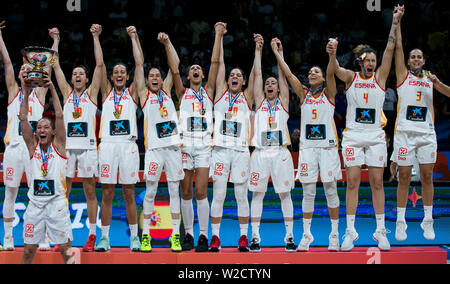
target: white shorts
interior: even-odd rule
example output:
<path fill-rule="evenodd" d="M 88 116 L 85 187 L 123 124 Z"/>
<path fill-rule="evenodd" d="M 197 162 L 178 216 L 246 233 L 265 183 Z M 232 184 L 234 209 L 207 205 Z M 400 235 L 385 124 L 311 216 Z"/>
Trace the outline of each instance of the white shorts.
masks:
<path fill-rule="evenodd" d="M 290 192 L 295 186 L 294 167 L 292 157 L 289 151 L 283 147 L 284 148 L 268 149 L 255 149 L 251 156 L 250 169 L 249 190 L 255 192 L 266 192 L 269 179 L 270 176 L 272 178 L 272 182 L 276 193 Z"/>
<path fill-rule="evenodd" d="M 30 160 L 30 154 L 24 142 L 19 144 L 7 146 L 4 153 L 3 162 L 3 171 L 4 183 L 6 187 L 13 187 L 15 188 L 20 186 L 21 181 L 24 171 L 28 179 Z"/>
<path fill-rule="evenodd" d="M 107 142 L 102 142 L 99 146 L 99 183 L 108 184 L 124 184 L 128 185 L 137 183 L 139 180 L 139 152 L 137 144 L 133 142 L 115 143 Z M 119 173 L 119 180 L 117 180 L 117 173 Z"/>
<path fill-rule="evenodd" d="M 75 171 L 77 171 L 77 176 L 81 178 L 91 178 L 98 175 L 98 153 L 96 149 L 90 150 L 83 150 L 67 149 L 66 151 L 68 159 L 68 164 L 66 177 L 73 178 L 75 177 Z"/>
<path fill-rule="evenodd" d="M 211 150 L 211 146 L 185 146 L 181 148 L 182 154 L 182 159 L 183 169 L 192 170 L 198 168 L 209 168 L 210 166 Z"/>
<path fill-rule="evenodd" d="M 249 151 L 239 151 L 232 149 L 220 147 L 216 146 L 212 152 L 211 164 L 209 176 L 215 181 L 220 180 L 218 181 L 228 182 L 228 176 L 231 183 L 240 184 L 248 182 L 250 159 L 250 155 Z"/>
<path fill-rule="evenodd" d="M 370 167 L 386 167 L 387 163 L 387 147 L 385 133 L 383 130 L 375 131 L 367 131 L 363 132 L 352 130 L 343 131 L 342 148 L 342 153 L 345 167 L 350 167 L 366 165 Z"/>
<path fill-rule="evenodd" d="M 49 202 L 45 207 L 39 207 L 30 201 L 25 212 L 24 216 L 23 239 L 25 244 L 37 245 L 38 244 L 44 242 L 46 233 L 47 233 L 51 241 L 56 244 L 66 244 L 69 240 L 73 240 L 70 216 L 67 199 L 63 197 L 57 197 Z"/>
<path fill-rule="evenodd" d="M 343 179 L 342 178 L 342 174 L 341 163 L 337 147 L 331 147 L 329 148 L 312 148 L 300 149 L 299 155 L 298 168 L 296 179 L 303 183 L 315 183 L 318 181 L 319 173 L 320 171 L 320 177 L 322 182 L 331 182 Z"/>
<path fill-rule="evenodd" d="M 437 154 L 437 141 L 436 134 L 425 134 L 406 131 L 397 131 L 394 140 L 393 161 L 397 163 L 400 166 L 410 166 L 414 165 L 416 160 L 420 164 L 433 164 L 436 162 Z"/>
<path fill-rule="evenodd" d="M 179 181 L 184 179 L 184 172 L 182 164 L 182 158 L 181 151 L 179 146 L 170 146 L 165 148 L 149 149 L 147 150 L 145 156 L 144 176 L 146 180 L 151 181 L 159 181 L 163 170 L 164 169 L 166 176 L 167 181 Z"/>

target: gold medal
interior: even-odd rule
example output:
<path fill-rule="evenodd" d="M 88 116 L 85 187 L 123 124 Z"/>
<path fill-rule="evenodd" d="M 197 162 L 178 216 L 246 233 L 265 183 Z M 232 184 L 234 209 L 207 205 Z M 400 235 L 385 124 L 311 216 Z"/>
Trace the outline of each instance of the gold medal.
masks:
<path fill-rule="evenodd" d="M 160 115 L 162 118 L 166 117 L 165 111 L 163 107 L 160 107 L 159 110 Z"/>
<path fill-rule="evenodd" d="M 43 169 L 42 172 L 42 176 L 45 177 L 48 175 L 48 169 Z"/>
<path fill-rule="evenodd" d="M 206 114 L 206 110 L 207 109 L 204 108 L 200 109 L 200 113 L 201 115 L 205 115 Z"/>
<path fill-rule="evenodd" d="M 119 111 L 114 111 L 113 113 L 116 119 L 119 119 L 121 115 Z"/>
<path fill-rule="evenodd" d="M 82 114 L 78 111 L 74 111 L 72 114 L 74 119 L 78 119 L 81 115 Z"/>

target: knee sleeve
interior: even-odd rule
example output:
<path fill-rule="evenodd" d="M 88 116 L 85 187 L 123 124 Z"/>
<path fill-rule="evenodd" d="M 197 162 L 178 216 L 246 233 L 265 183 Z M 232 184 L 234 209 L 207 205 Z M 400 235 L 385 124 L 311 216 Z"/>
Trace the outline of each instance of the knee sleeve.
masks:
<path fill-rule="evenodd" d="M 179 186 L 179 182 L 177 181 L 178 182 L 169 181 L 168 184 L 168 188 L 170 199 L 170 212 L 173 214 L 179 214 L 180 212 L 180 205 Z"/>
<path fill-rule="evenodd" d="M 248 188 L 246 183 L 242 184 L 235 184 L 235 196 L 237 204 L 238 216 L 241 217 L 248 217 L 249 215 L 248 191 Z"/>
<path fill-rule="evenodd" d="M 227 183 L 224 183 L 219 181 L 215 181 L 213 184 L 213 198 L 211 206 L 211 217 L 217 218 L 221 218 L 223 213 L 223 205 L 226 197 L 227 187 Z"/>
<path fill-rule="evenodd" d="M 337 184 L 336 182 L 333 182 L 329 183 L 324 183 L 324 189 L 327 200 L 327 204 L 329 208 L 337 208 L 340 206 L 340 202 L 337 190 Z"/>
<path fill-rule="evenodd" d="M 254 218 L 260 218 L 262 214 L 263 205 L 263 201 L 265 194 L 265 192 L 253 192 L 251 206 L 251 217 Z"/>
<path fill-rule="evenodd" d="M 303 190 L 302 210 L 304 212 L 309 213 L 314 212 L 314 205 L 316 193 L 316 183 L 304 183 L 306 184 L 302 184 Z"/>
<path fill-rule="evenodd" d="M 293 218 L 293 204 L 290 192 L 283 192 L 285 193 L 280 193 L 279 196 L 281 201 L 281 205 L 284 219 L 285 218 Z"/>
<path fill-rule="evenodd" d="M 19 188 L 6 187 L 5 190 L 5 195 L 3 207 L 3 218 L 9 219 L 10 218 L 14 218 L 15 212 L 15 202 L 17 197 L 18 189 Z"/>
<path fill-rule="evenodd" d="M 155 198 L 157 191 L 158 182 L 148 181 L 146 183 L 146 191 L 143 203 L 143 207 L 144 215 L 150 215 L 153 213 L 154 203 Z"/>

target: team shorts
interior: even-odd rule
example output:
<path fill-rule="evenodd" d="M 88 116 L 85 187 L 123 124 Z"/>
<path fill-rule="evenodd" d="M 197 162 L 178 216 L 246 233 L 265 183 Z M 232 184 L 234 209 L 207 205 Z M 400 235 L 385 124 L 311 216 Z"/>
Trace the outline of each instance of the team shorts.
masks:
<path fill-rule="evenodd" d="M 67 199 L 63 197 L 58 197 L 53 199 L 43 207 L 39 207 L 30 201 L 26 209 L 24 216 L 23 238 L 24 244 L 36 245 L 45 241 L 45 235 L 47 233 L 51 241 L 56 244 L 66 244 L 69 240 L 73 240 L 70 216 Z"/>
<path fill-rule="evenodd" d="M 331 147 L 329 148 L 312 148 L 300 149 L 298 163 L 298 169 L 296 177 L 301 183 L 315 183 L 318 181 L 319 175 L 322 182 L 331 182 L 343 179 L 342 178 L 342 174 L 341 163 L 337 147 Z"/>
<path fill-rule="evenodd" d="M 11 187 L 16 188 L 20 186 L 21 181 L 24 171 L 28 180 L 30 160 L 30 154 L 24 142 L 13 145 L 8 145 L 5 150 L 3 160 L 3 171 L 4 183 L 5 187 Z"/>
<path fill-rule="evenodd" d="M 139 180 L 139 150 L 136 142 L 128 142 L 119 143 L 109 142 L 102 142 L 99 146 L 99 182 L 103 184 L 124 184 L 128 185 L 137 183 Z M 119 179 L 117 179 L 117 174 L 119 174 Z"/>
<path fill-rule="evenodd" d="M 387 148 L 385 132 L 383 130 L 369 131 L 364 131 L 348 130 L 343 132 L 342 147 L 342 153 L 345 167 L 350 167 L 366 165 L 370 167 L 386 167 L 387 163 Z"/>
<path fill-rule="evenodd" d="M 165 171 L 167 181 L 179 181 L 184 179 L 184 172 L 182 162 L 182 157 L 181 150 L 179 146 L 171 146 L 163 148 L 149 149 L 147 150 L 145 156 L 144 176 L 146 180 L 151 181 L 159 181 L 163 170 Z"/>
<path fill-rule="evenodd" d="M 98 175 L 98 153 L 96 149 L 90 150 L 85 150 L 81 149 L 77 150 L 73 149 L 67 149 L 66 151 L 68 159 L 67 175 L 66 176 L 70 178 L 75 178 L 75 171 L 77 171 L 77 176 L 80 178 L 91 178 Z"/>
<path fill-rule="evenodd" d="M 248 182 L 250 159 L 250 155 L 249 151 L 239 151 L 232 149 L 221 147 L 216 146 L 212 152 L 211 164 L 210 171 L 210 177 L 212 177 L 213 181 L 219 181 L 228 182 L 228 178 L 231 183 L 240 184 Z"/>
<path fill-rule="evenodd" d="M 182 154 L 182 159 L 183 169 L 189 170 L 193 170 L 197 168 L 210 168 L 211 150 L 211 146 L 184 146 L 181 148 Z"/>
<path fill-rule="evenodd" d="M 251 156 L 250 167 L 249 190 L 255 192 L 266 192 L 270 176 L 271 177 L 274 189 L 277 194 L 290 191 L 294 188 L 295 182 L 293 160 L 290 152 L 284 146 L 279 148 L 271 149 L 255 149 Z"/>
<path fill-rule="evenodd" d="M 397 163 L 400 166 L 413 166 L 416 160 L 420 164 L 433 164 L 436 162 L 437 154 L 437 140 L 435 132 L 431 134 L 427 134 L 405 131 L 397 131 L 394 140 L 393 161 Z"/>

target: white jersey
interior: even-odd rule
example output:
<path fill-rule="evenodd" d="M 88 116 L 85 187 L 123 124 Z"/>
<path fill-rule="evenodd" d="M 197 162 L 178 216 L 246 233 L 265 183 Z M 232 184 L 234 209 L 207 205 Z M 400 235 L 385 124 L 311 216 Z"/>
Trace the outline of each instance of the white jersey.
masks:
<path fill-rule="evenodd" d="M 352 83 L 346 92 L 347 104 L 346 127 L 350 130 L 368 131 L 377 130 L 381 130 L 386 125 L 387 120 L 383 112 L 383 108 L 385 96 L 385 91 L 379 85 L 374 74 L 370 79 L 362 79 L 359 73 L 356 73 Z"/>
<path fill-rule="evenodd" d="M 289 113 L 282 105 L 279 99 L 276 100 L 275 104 L 272 108 L 266 98 L 264 99 L 260 106 L 256 111 L 253 123 L 253 136 L 251 141 L 252 145 L 260 149 L 267 149 L 290 145 L 290 137 L 287 123 L 289 118 Z"/>
<path fill-rule="evenodd" d="M 132 97 L 128 88 L 125 88 L 122 93 L 116 93 L 115 89 L 113 88 L 108 95 L 103 103 L 102 113 L 100 127 L 100 137 L 102 142 L 124 142 L 137 140 L 138 135 L 137 132 L 137 117 L 136 119 L 137 104 Z M 115 99 L 118 103 L 117 110 L 115 106 Z"/>
<path fill-rule="evenodd" d="M 66 140 L 66 149 L 97 149 L 96 136 L 96 117 L 97 105 L 91 100 L 87 91 L 84 91 L 79 97 L 75 97 L 75 90 L 70 93 L 63 108 L 64 118 L 67 133 Z"/>
<path fill-rule="evenodd" d="M 431 134 L 435 133 L 434 124 L 433 90 L 433 82 L 427 77 L 417 77 L 408 72 L 407 76 L 403 83 L 398 86 L 397 89 L 399 99 L 398 102 L 398 111 L 396 125 L 396 130 L 404 131 L 408 131 L 427 134 Z"/>
<path fill-rule="evenodd" d="M 7 129 L 5 134 L 4 141 L 5 145 L 15 145 L 21 143 L 25 143 L 23 139 L 20 127 L 20 122 L 18 117 L 20 110 L 23 98 L 23 94 L 20 88 L 17 94 L 7 107 L 7 112 L 8 120 Z M 36 129 L 37 123 L 42 117 L 44 109 L 44 106 L 42 102 L 41 103 L 34 88 L 28 98 L 28 119 L 34 132 Z"/>
<path fill-rule="evenodd" d="M 214 116 L 215 120 L 214 129 L 214 145 L 237 150 L 240 151 L 244 151 L 248 150 L 250 131 L 250 121 L 251 109 L 247 101 L 243 92 L 239 92 L 235 97 L 231 97 L 230 92 L 226 91 L 218 101 L 214 104 Z"/>
<path fill-rule="evenodd" d="M 147 100 L 142 108 L 144 115 L 144 143 L 146 149 L 153 149 L 172 146 L 173 145 L 180 145 L 181 142 L 178 125 L 178 116 L 173 102 L 170 96 L 161 89 L 160 95 L 161 97 L 154 93 L 149 91 L 147 96 Z"/>
<path fill-rule="evenodd" d="M 39 144 L 38 144 L 30 161 L 31 163 L 30 169 L 31 185 L 28 192 L 29 199 L 38 207 L 43 207 L 54 198 L 62 197 L 66 198 L 66 180 L 67 158 L 58 153 L 52 142 L 45 155 L 43 152 Z M 44 177 L 43 171 L 44 167 L 43 159 L 43 155 L 48 158 L 47 173 Z"/>
<path fill-rule="evenodd" d="M 311 148 L 318 148 L 316 147 L 325 148 L 334 147 L 338 144 L 338 140 L 334 117 L 335 105 L 330 102 L 324 91 L 315 99 L 309 91 L 308 91 L 301 106 L 301 127 L 300 146 L 302 149 Z"/>
<path fill-rule="evenodd" d="M 201 87 L 198 94 L 191 88 L 186 88 L 180 103 L 180 127 L 182 135 L 182 144 L 185 146 L 191 146 L 212 145 L 213 119 L 213 103 L 207 94 L 205 88 Z"/>

